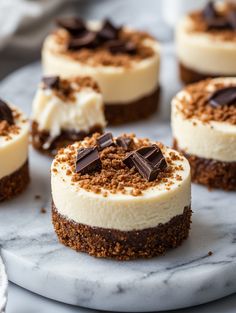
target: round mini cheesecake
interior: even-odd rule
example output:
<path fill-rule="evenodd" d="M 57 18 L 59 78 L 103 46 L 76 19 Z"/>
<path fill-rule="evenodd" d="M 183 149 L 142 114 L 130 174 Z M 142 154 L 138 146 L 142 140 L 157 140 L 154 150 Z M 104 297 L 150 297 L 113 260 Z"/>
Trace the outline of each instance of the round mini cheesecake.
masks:
<path fill-rule="evenodd" d="M 45 75 L 59 75 L 63 77 L 82 76 L 80 75 L 90 76 L 94 78 L 101 89 L 104 98 L 106 119 L 112 124 L 117 124 L 136 120 L 144 118 L 155 112 L 157 108 L 159 96 L 159 82 L 160 50 L 158 42 L 147 33 L 131 30 L 126 27 L 121 27 L 117 28 L 108 21 L 100 22 L 90 22 L 86 23 L 80 19 L 76 18 L 69 18 L 57 21 L 59 28 L 47 37 L 44 43 L 42 51 L 42 56 L 43 70 Z"/>
<path fill-rule="evenodd" d="M 39 86 L 33 102 L 32 119 L 32 143 L 35 148 L 41 152 L 45 152 L 54 155 L 58 149 L 72 143 L 96 132 L 102 132 L 106 124 L 105 120 L 103 99 L 98 86 L 90 77 L 79 77 L 68 79 L 62 79 L 57 76 L 51 76 L 49 77 L 44 77 Z"/>
<path fill-rule="evenodd" d="M 191 166 L 192 180 L 197 183 L 203 184 L 211 188 L 221 188 L 227 190 L 236 190 L 236 78 L 214 78 L 190 85 L 182 91 L 178 93 L 172 102 L 172 127 L 174 142 L 174 148 L 182 152 L 188 159 Z"/>
<path fill-rule="evenodd" d="M 210 2 L 203 10 L 193 12 L 182 18 L 177 27 L 176 32 L 176 37 L 177 55 L 179 63 L 180 73 L 180 77 L 185 84 L 196 82 L 202 79 L 210 77 L 227 76 L 236 76 L 236 5 L 231 3 L 214 3 Z"/>
<path fill-rule="evenodd" d="M 52 218 L 55 231 L 61 243 L 78 251 L 86 252 L 95 257 L 112 258 L 120 260 L 127 260 L 137 258 L 148 258 L 164 254 L 169 249 L 178 247 L 188 237 L 191 220 L 191 204 L 190 167 L 188 161 L 179 153 L 156 142 L 151 142 L 146 139 L 139 139 L 134 136 L 124 135 L 115 139 L 110 132 L 101 136 L 96 134 L 59 151 L 52 164 L 51 170 L 52 204 Z"/>
<path fill-rule="evenodd" d="M 27 119 L 19 109 L 0 100 L 0 160 L 1 164 L 0 169 L 0 201 L 10 199 L 23 191 L 26 187 L 29 181 L 28 154 L 28 138 L 29 128 Z"/>

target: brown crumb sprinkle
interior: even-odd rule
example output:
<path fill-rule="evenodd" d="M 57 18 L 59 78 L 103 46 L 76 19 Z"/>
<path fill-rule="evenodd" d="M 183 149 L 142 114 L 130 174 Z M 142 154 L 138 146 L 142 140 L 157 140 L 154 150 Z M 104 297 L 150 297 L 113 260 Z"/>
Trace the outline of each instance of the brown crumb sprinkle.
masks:
<path fill-rule="evenodd" d="M 236 105 L 228 105 L 213 107 L 209 104 L 209 98 L 212 93 L 213 92 L 208 90 L 209 84 L 214 86 L 214 90 L 220 89 L 229 86 L 236 86 L 236 79 L 234 84 L 232 83 L 222 83 L 218 80 L 207 79 L 198 83 L 192 84 L 183 89 L 187 92 L 186 96 L 182 97 L 177 105 L 177 107 L 183 114 L 186 119 L 196 118 L 206 123 L 212 121 L 226 122 L 236 126 Z M 189 94 L 191 97 L 190 99 Z"/>
<path fill-rule="evenodd" d="M 39 195 L 35 195 L 34 199 L 35 197 L 35 200 L 37 200 L 41 199 L 41 196 Z"/>
<path fill-rule="evenodd" d="M 76 51 L 71 51 L 67 49 L 68 43 L 70 39 L 69 33 L 63 29 L 57 29 L 52 35 L 55 41 L 59 47 L 59 49 L 55 49 L 54 53 L 62 53 L 76 60 L 89 65 L 96 66 L 100 65 L 107 66 L 115 66 L 119 67 L 122 66 L 126 67 L 130 67 L 132 61 L 138 61 L 154 56 L 154 49 L 144 44 L 145 39 L 150 39 L 155 40 L 152 36 L 145 32 L 137 31 L 131 31 L 121 30 L 119 35 L 120 39 L 134 43 L 137 51 L 135 55 L 131 55 L 123 53 L 112 54 L 107 48 L 102 46 L 92 50 L 84 48 Z"/>
<path fill-rule="evenodd" d="M 96 140 L 101 134 L 94 134 L 91 138 L 87 138 L 76 146 L 74 145 L 70 145 L 65 149 L 61 149 L 55 158 L 54 165 L 52 172 L 56 174 L 56 170 L 55 166 L 61 165 L 62 170 L 65 170 L 66 175 L 71 178 L 71 182 L 73 185 L 77 184 L 80 188 L 97 193 L 102 193 L 105 197 L 108 195 L 108 191 L 113 194 L 119 192 L 123 194 L 129 194 L 135 196 L 142 195 L 142 192 L 148 188 L 156 186 L 161 183 L 164 183 L 166 189 L 170 188 L 175 180 L 181 181 L 182 179 L 181 175 L 176 175 L 176 171 L 182 171 L 183 169 L 182 165 L 176 164 L 176 161 L 180 161 L 184 158 L 177 153 L 171 152 L 166 159 L 168 166 L 166 170 L 160 173 L 154 181 L 149 182 L 142 177 L 134 168 L 130 169 L 122 162 L 127 153 L 123 147 L 113 146 L 108 147 L 99 152 L 102 163 L 102 170 L 99 172 L 94 172 L 90 174 L 85 174 L 75 173 L 75 162 L 78 148 L 82 146 L 85 147 L 91 147 L 96 144 Z M 147 139 L 138 139 L 133 135 L 122 135 L 134 139 L 131 149 L 135 150 L 141 147 L 150 145 L 151 142 Z M 156 144 L 163 150 L 165 149 L 163 145 L 159 143 Z"/>
<path fill-rule="evenodd" d="M 210 250 L 208 253 L 208 256 L 212 256 L 213 254 L 212 250 L 211 252 Z"/>

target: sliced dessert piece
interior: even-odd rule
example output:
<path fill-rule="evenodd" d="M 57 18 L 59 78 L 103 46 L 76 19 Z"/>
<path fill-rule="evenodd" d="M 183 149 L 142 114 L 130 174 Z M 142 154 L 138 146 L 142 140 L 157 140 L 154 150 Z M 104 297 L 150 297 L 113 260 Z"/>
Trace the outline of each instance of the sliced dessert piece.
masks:
<path fill-rule="evenodd" d="M 190 162 L 192 175 L 192 180 L 197 183 L 203 184 L 211 188 L 221 188 L 227 190 L 236 190 L 236 78 L 217 78 L 206 80 L 189 86 L 182 91 L 178 93 L 172 102 L 172 126 L 174 142 L 174 148 L 184 153 Z"/>
<path fill-rule="evenodd" d="M 64 147 L 68 144 L 81 139 L 96 132 L 102 132 L 105 126 L 104 109 L 102 96 L 96 83 L 90 77 L 80 77 L 68 79 L 61 79 L 57 76 L 44 77 L 38 88 L 33 104 L 32 121 L 32 145 L 41 152 L 45 152 L 54 155 L 59 148 Z"/>
<path fill-rule="evenodd" d="M 179 61 L 180 73 L 180 77 L 184 83 L 192 83 L 208 77 L 225 76 L 236 76 L 236 4 L 230 3 L 230 1 L 224 2 L 209 2 L 203 10 L 199 11 L 195 11 L 182 18 L 177 28 L 176 33 L 177 56 Z"/>
<path fill-rule="evenodd" d="M 146 139 L 139 139 L 134 136 L 124 135 L 115 139 L 110 132 L 101 136 L 96 134 L 59 151 L 53 162 L 51 169 L 52 202 L 52 218 L 55 231 L 61 243 L 78 251 L 86 252 L 93 256 L 107 258 L 114 258 L 120 260 L 126 260 L 138 258 L 148 258 L 164 254 L 168 249 L 177 247 L 188 237 L 191 220 L 191 206 L 190 167 L 188 161 L 179 153 L 156 142 L 152 142 Z"/>
<path fill-rule="evenodd" d="M 24 190 L 29 182 L 28 152 L 28 141 L 29 127 L 27 119 L 21 111 L 14 106 L 8 104 L 0 99 L 0 173 L 0 201 L 10 199 Z"/>
<path fill-rule="evenodd" d="M 103 22 L 86 22 L 77 17 L 72 18 L 58 19 L 58 28 L 51 34 L 46 39 L 43 46 L 42 54 L 43 70 L 45 75 L 59 75 L 63 77 L 68 77 L 86 75 L 93 77 L 98 83 L 104 97 L 106 118 L 109 123 L 116 124 L 132 121 L 145 118 L 155 112 L 157 108 L 159 96 L 159 79 L 160 51 L 158 42 L 152 37 L 146 33 L 130 29 L 126 27 L 115 27 L 111 22 L 107 20 Z"/>

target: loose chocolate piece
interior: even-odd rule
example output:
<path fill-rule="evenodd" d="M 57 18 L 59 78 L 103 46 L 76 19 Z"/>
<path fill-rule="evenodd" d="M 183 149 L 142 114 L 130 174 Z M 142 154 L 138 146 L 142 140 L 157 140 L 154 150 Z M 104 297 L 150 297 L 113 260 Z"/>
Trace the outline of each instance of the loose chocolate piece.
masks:
<path fill-rule="evenodd" d="M 104 134 L 97 139 L 97 145 L 99 150 L 101 150 L 107 147 L 114 145 L 113 137 L 111 133 L 106 133 Z"/>
<path fill-rule="evenodd" d="M 79 37 L 72 37 L 70 41 L 69 40 L 68 49 L 71 50 L 75 50 L 83 48 L 93 48 L 96 46 L 97 36 L 95 32 L 90 31 L 86 31 Z"/>
<path fill-rule="evenodd" d="M 157 175 L 158 175 L 159 169 L 153 167 L 152 163 L 147 160 L 147 159 L 137 152 L 134 152 L 133 156 L 132 154 L 132 159 L 135 167 L 141 175 L 143 177 L 148 181 L 152 181 L 156 179 Z"/>
<path fill-rule="evenodd" d="M 10 125 L 14 124 L 14 120 L 12 111 L 10 107 L 2 100 L 0 98 L 0 121 L 4 121 L 3 120 L 7 121 L 9 125 Z"/>
<path fill-rule="evenodd" d="M 206 20 L 211 20 L 217 18 L 218 15 L 215 9 L 213 1 L 209 1 L 203 10 L 203 15 Z"/>
<path fill-rule="evenodd" d="M 235 30 L 236 30 L 236 11 L 234 10 L 235 11 L 230 11 L 227 17 L 232 29 Z"/>
<path fill-rule="evenodd" d="M 44 88 L 49 89 L 58 89 L 59 87 L 60 80 L 59 76 L 46 76 L 48 77 L 44 77 L 43 76 L 42 81 L 44 85 Z"/>
<path fill-rule="evenodd" d="M 115 27 L 108 19 L 104 21 L 103 26 L 99 32 L 98 30 L 98 35 L 100 39 L 105 41 L 109 40 L 113 40 L 118 38 L 118 33 L 119 35 L 120 28 L 116 27 Z"/>
<path fill-rule="evenodd" d="M 131 138 L 127 137 L 121 137 L 123 136 L 119 137 L 116 140 L 116 144 L 121 147 L 123 147 L 126 151 L 129 150 L 130 147 L 133 141 Z"/>
<path fill-rule="evenodd" d="M 217 90 L 210 96 L 209 101 L 209 102 L 212 107 L 216 107 L 226 105 L 236 105 L 236 86 L 231 86 L 233 87 L 228 87 L 218 90 Z"/>
<path fill-rule="evenodd" d="M 79 149 L 78 151 L 76 163 L 76 173 L 86 174 L 89 173 L 101 170 L 102 166 L 102 165 L 97 148 L 95 147 L 93 148 L 84 148 L 83 150 Z"/>
<path fill-rule="evenodd" d="M 74 36 L 76 36 L 80 34 L 85 31 L 86 31 L 86 26 L 84 21 L 83 20 L 83 19 L 76 17 L 68 17 L 66 18 L 60 18 L 56 20 L 57 25 L 65 29 Z"/>

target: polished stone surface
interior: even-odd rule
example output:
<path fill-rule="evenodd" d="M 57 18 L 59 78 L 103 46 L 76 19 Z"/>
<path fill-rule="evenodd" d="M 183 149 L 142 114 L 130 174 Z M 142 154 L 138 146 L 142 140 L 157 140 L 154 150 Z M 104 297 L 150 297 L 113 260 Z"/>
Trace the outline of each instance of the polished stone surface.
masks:
<path fill-rule="evenodd" d="M 4 313 L 5 311 L 7 301 L 7 297 L 8 283 L 7 277 L 4 264 L 3 263 L 1 256 L 0 257 L 0 313 Z"/>
<path fill-rule="evenodd" d="M 0 241 L 10 280 L 34 292 L 59 301 L 91 308 L 118 311 L 154 311 L 181 308 L 203 303 L 231 294 L 236 291 L 236 233 L 235 229 L 236 209 L 236 194 L 219 191 L 209 192 L 205 187 L 193 185 L 193 222 L 190 237 L 181 247 L 168 253 L 164 256 L 150 260 L 143 260 L 128 262 L 119 262 L 107 260 L 98 260 L 81 253 L 77 253 L 59 244 L 52 228 L 50 217 L 50 186 L 49 173 L 50 161 L 46 156 L 42 156 L 31 150 L 30 155 L 31 175 L 32 181 L 26 192 L 16 199 L 1 205 L 0 216 Z M 116 134 L 124 132 L 136 132 L 138 136 L 147 136 L 155 140 L 160 140 L 167 144 L 171 144 L 171 135 L 168 120 L 170 107 L 169 102 L 171 98 L 180 87 L 176 80 L 175 61 L 167 48 L 162 73 L 162 106 L 160 114 L 145 121 L 110 129 Z M 18 71 L 0 86 L 0 97 L 10 100 L 21 107 L 29 114 L 36 83 L 39 79 L 40 73 L 39 63 Z M 41 207 L 46 208 L 46 214 L 41 213 Z M 41 195 L 40 199 L 35 199 L 35 195 Z M 208 251 L 213 253 L 210 257 Z"/>

